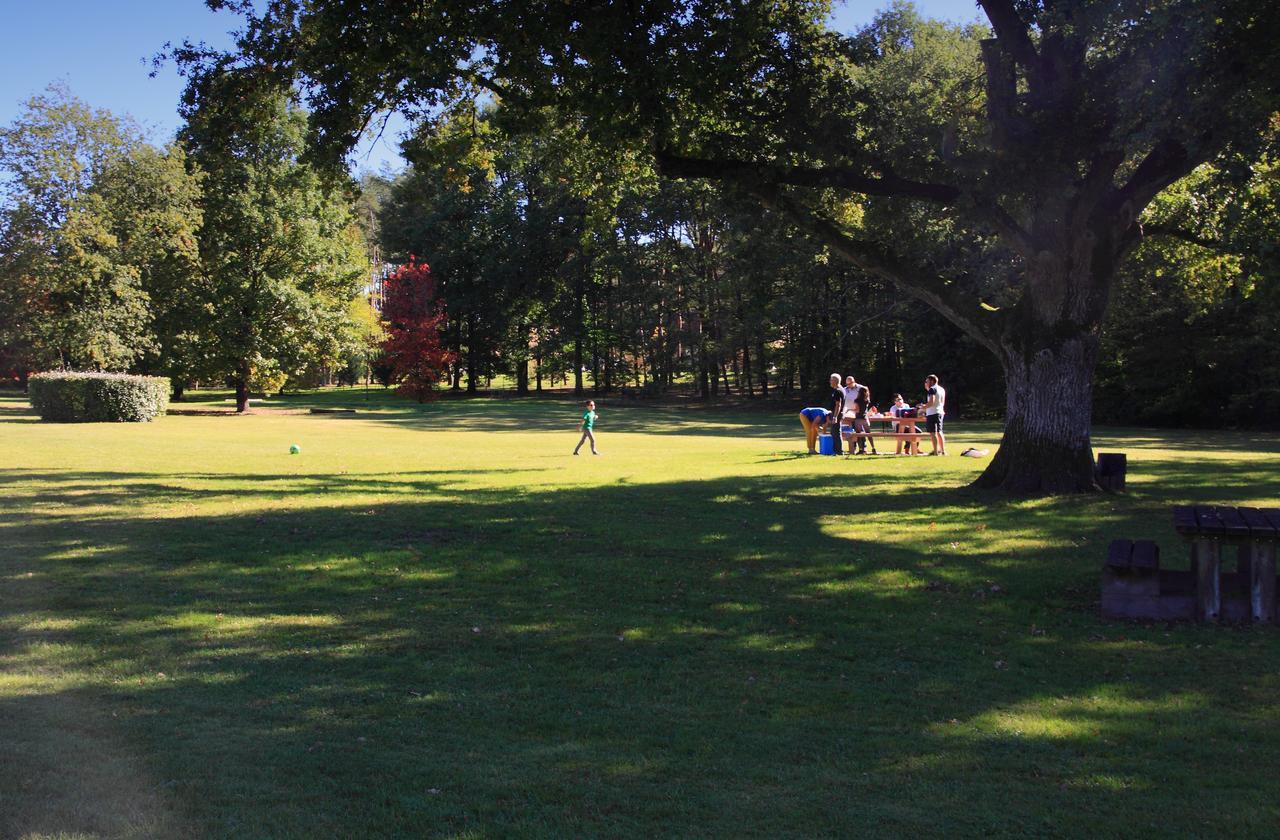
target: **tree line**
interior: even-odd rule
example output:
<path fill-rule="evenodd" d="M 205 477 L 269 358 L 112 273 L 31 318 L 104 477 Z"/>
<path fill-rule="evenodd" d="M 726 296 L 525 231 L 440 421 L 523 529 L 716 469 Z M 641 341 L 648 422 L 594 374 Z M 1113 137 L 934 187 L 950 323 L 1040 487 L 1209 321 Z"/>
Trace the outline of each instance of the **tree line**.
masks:
<path fill-rule="evenodd" d="M 169 376 L 177 397 L 192 382 L 225 382 L 235 389 L 238 408 L 245 409 L 250 391 L 271 391 L 365 353 L 378 325 L 358 296 L 369 280 L 364 236 L 355 219 L 353 185 L 333 179 L 304 160 L 307 117 L 285 88 L 242 85 L 233 73 L 188 94 L 182 105 L 184 124 L 176 140 L 160 149 L 147 142 L 135 124 L 85 104 L 58 85 L 30 99 L 21 115 L 0 133 L 0 367 L 19 380 L 42 369 L 131 371 Z"/>

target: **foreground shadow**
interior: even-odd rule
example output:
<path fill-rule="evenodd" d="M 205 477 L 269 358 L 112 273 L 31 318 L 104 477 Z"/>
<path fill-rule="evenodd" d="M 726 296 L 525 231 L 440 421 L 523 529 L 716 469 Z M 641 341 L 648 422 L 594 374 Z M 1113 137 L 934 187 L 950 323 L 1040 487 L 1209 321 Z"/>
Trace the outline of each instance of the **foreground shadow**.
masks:
<path fill-rule="evenodd" d="M 832 495 L 805 477 L 668 482 L 519 493 L 468 488 L 464 477 L 443 471 L 402 476 L 306 476 L 268 490 L 278 506 L 248 515 L 129 517 L 129 504 L 169 498 L 190 478 L 45 472 L 42 495 L 115 483 L 93 503 L 120 506 L 121 514 L 85 518 L 7 509 L 0 628 L 7 670 L 24 689 L 0 696 L 0 740 L 20 762 L 0 761 L 0 791 L 27 790 L 23 807 L 0 809 L 0 833 L 111 830 L 70 807 L 55 819 L 30 808 L 44 774 L 57 778 L 60 737 L 77 726 L 102 726 L 134 749 L 167 808 L 210 833 L 273 836 L 437 834 L 641 835 L 808 836 L 845 833 L 1076 834 L 1132 818 L 1136 801 L 1192 785 L 1221 752 L 1215 741 L 1198 737 L 1206 719 L 1248 747 L 1255 768 L 1275 760 L 1280 734 L 1227 674 L 1268 674 L 1280 664 L 1275 649 L 1196 629 L 1110 628 L 1093 617 L 1097 556 L 1109 535 L 1149 508 L 1096 497 L 1024 505 L 949 487 L 899 487 L 871 478 L 854 494 Z M 1245 833 L 1274 812 L 1275 775 L 1263 775 L 1253 788 L 1218 788 L 1219 825 Z M 319 487 L 382 494 L 372 505 L 315 507 Z M 1194 796 L 1161 798 L 1161 819 L 1199 825 Z M 241 478 L 201 494 L 252 499 L 259 483 Z M 58 684 L 39 680 L 42 667 L 72 675 Z M 129 824 L 174 825 L 145 814 Z"/>

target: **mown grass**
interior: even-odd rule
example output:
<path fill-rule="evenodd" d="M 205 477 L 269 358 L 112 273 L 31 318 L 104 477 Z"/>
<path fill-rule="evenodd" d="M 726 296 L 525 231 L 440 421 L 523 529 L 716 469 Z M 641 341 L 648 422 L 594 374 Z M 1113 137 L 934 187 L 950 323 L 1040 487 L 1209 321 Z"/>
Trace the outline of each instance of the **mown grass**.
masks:
<path fill-rule="evenodd" d="M 1098 445 L 1130 454 L 1127 495 L 1026 501 L 978 494 L 965 488 L 984 462 L 963 458 L 808 459 L 792 413 L 600 402 L 600 457 L 571 456 L 579 410 L 565 399 L 447 401 L 422 407 L 358 390 L 291 397 L 271 405 L 355 405 L 356 416 L 169 417 L 148 425 L 39 424 L 17 397 L 0 403 L 0 835 L 203 836 L 1014 836 L 1269 836 L 1280 819 L 1280 661 L 1276 629 L 1109 623 L 1097 617 L 1098 572 L 1109 538 L 1156 538 L 1166 564 L 1187 566 L 1166 509 L 1183 501 L 1275 504 L 1280 495 L 1280 446 L 1272 437 L 1102 429 Z M 997 429 L 956 424 L 950 448 L 994 444 Z"/>

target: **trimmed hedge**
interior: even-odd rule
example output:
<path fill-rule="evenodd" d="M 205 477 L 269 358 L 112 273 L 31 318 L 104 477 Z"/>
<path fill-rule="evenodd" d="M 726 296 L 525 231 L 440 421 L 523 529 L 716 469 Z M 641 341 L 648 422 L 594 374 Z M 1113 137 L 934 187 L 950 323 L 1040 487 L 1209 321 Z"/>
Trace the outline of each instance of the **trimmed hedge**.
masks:
<path fill-rule="evenodd" d="M 54 371 L 34 374 L 29 379 L 29 393 L 31 404 L 43 420 L 58 422 L 147 422 L 164 413 L 168 407 L 170 387 L 169 378 L 103 373 Z"/>

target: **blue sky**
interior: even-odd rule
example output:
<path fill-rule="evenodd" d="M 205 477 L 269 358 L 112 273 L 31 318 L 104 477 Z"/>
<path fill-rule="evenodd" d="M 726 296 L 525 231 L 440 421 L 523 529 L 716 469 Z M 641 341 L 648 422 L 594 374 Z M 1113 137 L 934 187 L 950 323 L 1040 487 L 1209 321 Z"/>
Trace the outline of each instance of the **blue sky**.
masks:
<path fill-rule="evenodd" d="M 176 109 L 183 82 L 171 65 L 163 69 L 156 78 L 149 78 L 150 59 L 167 41 L 202 40 L 216 46 L 230 46 L 228 32 L 238 20 L 233 15 L 212 13 L 198 0 L 0 0 L 4 23 L 0 31 L 0 124 L 8 124 L 19 112 L 21 103 L 57 79 L 66 82 L 74 94 L 93 106 L 107 109 L 119 115 L 130 114 L 149 131 L 154 142 L 169 140 L 179 124 Z M 396 120 L 379 143 L 364 143 L 354 156 L 354 168 L 376 170 L 385 165 L 399 167 L 396 133 L 404 124 Z M 916 6 L 929 16 L 956 21 L 971 21 L 980 15 L 973 0 L 916 0 Z M 848 0 L 837 7 L 834 27 L 846 32 L 869 20 L 874 11 L 887 5 L 890 0 Z"/>

